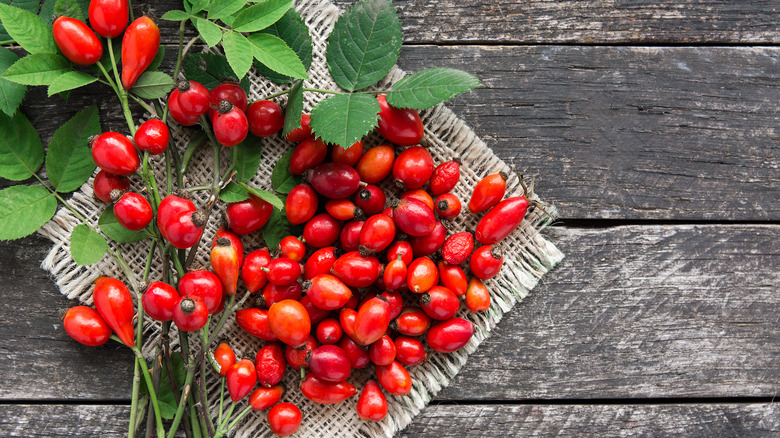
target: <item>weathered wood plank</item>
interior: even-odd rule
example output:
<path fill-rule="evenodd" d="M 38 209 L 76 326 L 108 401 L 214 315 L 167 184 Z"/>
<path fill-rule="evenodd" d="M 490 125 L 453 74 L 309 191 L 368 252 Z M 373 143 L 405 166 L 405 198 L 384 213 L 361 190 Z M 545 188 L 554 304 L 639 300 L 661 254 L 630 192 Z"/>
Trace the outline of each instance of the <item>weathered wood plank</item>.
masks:
<path fill-rule="evenodd" d="M 434 436 L 441 437 L 548 436 L 707 436 L 730 437 L 775 436 L 780 432 L 780 407 L 776 404 L 681 404 L 659 405 L 491 405 L 445 406 L 432 404 L 427 407 L 398 437 Z M 0 405 L 0 435 L 7 437 L 125 437 L 129 407 L 113 405 Z"/>
<path fill-rule="evenodd" d="M 780 376 L 780 339 L 775 328 L 780 317 L 780 296 L 776 294 L 780 278 L 780 226 L 739 226 L 620 227 L 605 229 L 551 229 L 551 237 L 568 255 L 561 266 L 544 278 L 544 284 L 503 319 L 492 336 L 476 352 L 452 384 L 439 395 L 438 400 L 489 400 L 656 397 L 774 396 Z M 72 342 L 62 330 L 56 311 L 69 305 L 37 266 L 48 245 L 39 238 L 0 244 L 0 265 L 14 268 L 0 272 L 4 298 L 0 311 L 5 333 L 0 340 L 0 371 L 5 383 L 0 389 L 0 400 L 41 399 L 56 400 L 69 399 L 126 400 L 130 393 L 131 359 L 124 349 L 114 347 L 88 348 Z"/>
<path fill-rule="evenodd" d="M 538 192 L 558 205 L 563 218 L 593 218 L 675 220 L 780 220 L 780 149 L 775 125 L 780 108 L 779 69 L 780 48 L 711 48 L 545 47 L 445 47 L 423 46 L 405 48 L 399 60 L 400 66 L 412 72 L 433 65 L 461 67 L 480 76 L 486 87 L 462 96 L 448 104 L 505 160 L 516 160 L 519 170 L 538 176 Z M 125 130 L 123 117 L 107 88 L 98 85 L 74 92 L 65 107 L 59 97 L 47 99 L 41 86 L 32 91 L 22 107 L 47 142 L 54 130 L 79 109 L 91 104 L 99 105 L 104 129 Z M 171 49 L 166 65 L 174 63 Z"/>
<path fill-rule="evenodd" d="M 447 44 L 470 43 L 513 43 L 524 44 L 575 43 L 582 44 L 605 43 L 777 43 L 780 39 L 780 26 L 775 18 L 780 6 L 779 0 L 738 1 L 730 0 L 713 0 L 648 2 L 636 0 L 597 2 L 585 0 L 542 0 L 528 1 L 514 0 L 501 2 L 438 0 L 394 0 L 395 5 L 402 23 L 405 43 L 428 43 Z M 164 0 L 160 2 L 136 5 L 135 10 L 145 11 L 159 17 L 171 9 L 181 9 L 181 0 Z M 178 41 L 178 23 L 159 20 L 164 42 L 174 43 Z M 356 0 L 337 0 L 333 2 L 344 9 L 356 4 Z M 191 25 L 187 26 L 187 38 L 195 35 Z"/>

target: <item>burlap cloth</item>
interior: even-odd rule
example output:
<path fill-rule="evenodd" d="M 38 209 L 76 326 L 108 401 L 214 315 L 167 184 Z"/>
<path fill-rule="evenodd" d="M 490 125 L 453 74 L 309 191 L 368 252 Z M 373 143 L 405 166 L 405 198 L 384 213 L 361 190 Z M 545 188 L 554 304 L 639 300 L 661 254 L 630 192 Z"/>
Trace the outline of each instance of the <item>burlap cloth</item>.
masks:
<path fill-rule="evenodd" d="M 488 311 L 474 315 L 463 307 L 459 315 L 475 323 L 475 335 L 464 348 L 454 353 L 440 354 L 430 351 L 426 363 L 408 368 L 414 382 L 411 394 L 404 396 L 388 396 L 389 413 L 381 423 L 363 422 L 356 413 L 357 396 L 337 405 L 322 405 L 309 401 L 298 391 L 299 373 L 289 371 L 283 381 L 285 389 L 283 400 L 297 405 L 303 413 L 303 423 L 296 436 L 390 437 L 408 425 L 439 391 L 447 385 L 507 311 L 528 294 L 542 276 L 563 258 L 563 254 L 539 233 L 555 219 L 533 208 L 518 230 L 499 244 L 506 258 L 499 276 L 486 282 L 491 291 L 492 304 Z M 514 189 L 521 187 L 513 173 L 468 126 L 442 104 L 421 113 L 425 126 L 425 135 L 436 164 L 457 157 L 462 163 L 461 178 L 454 192 L 465 204 L 480 177 L 503 170 L 509 172 L 508 187 Z M 39 232 L 54 242 L 52 249 L 42 263 L 42 267 L 51 273 L 62 294 L 86 304 L 91 304 L 92 283 L 100 274 L 124 278 L 110 256 L 89 267 L 77 266 L 69 254 L 69 235 L 79 222 L 71 212 L 63 208 Z M 327 39 L 341 11 L 327 0 L 298 0 L 295 5 L 309 27 L 313 39 L 314 55 L 307 87 L 339 89 L 329 75 L 325 60 Z M 270 176 L 277 159 L 293 145 L 277 136 L 264 140 L 262 165 L 250 185 L 270 190 Z M 252 359 L 263 342 L 247 334 L 230 318 L 219 337 L 229 342 L 239 357 Z M 75 193 L 69 202 L 94 225 L 107 205 L 94 199 L 91 179 Z M 190 186 L 206 184 L 214 173 L 210 147 L 204 147 L 194 156 L 187 179 Z M 237 426 L 234 437 L 272 436 L 264 412 L 252 412 Z M 150 241 L 117 245 L 140 279 Z M 284 88 L 258 77 L 252 69 L 250 101 L 278 92 Z M 144 354 L 151 355 L 159 341 L 160 324 L 147 319 L 144 331 Z M 469 214 L 466 209 L 452 224 L 451 233 L 474 229 L 480 215 Z M 219 405 L 219 377 L 210 371 L 206 377 L 212 407 Z M 173 128 L 174 147 L 183 150 L 195 128 Z M 373 366 L 354 371 L 349 380 L 360 389 L 373 372 Z M 404 76 L 404 72 L 396 67 L 377 87 L 383 89 Z M 305 111 L 309 112 L 315 104 L 326 96 L 315 93 L 305 93 Z M 246 252 L 260 247 L 260 235 L 244 237 Z M 208 266 L 208 244 L 204 244 L 196 260 L 203 266 Z M 164 188 L 164 167 L 159 160 L 153 160 L 157 170 L 158 184 Z M 154 263 L 149 280 L 161 280 L 161 263 Z M 205 205 L 209 192 L 197 192 L 192 200 L 198 205 Z M 215 230 L 215 220 L 203 235 L 204 242 L 210 242 Z M 383 141 L 374 133 L 365 140 L 367 148 Z M 540 201 L 547 212 L 556 215 L 554 206 L 543 202 L 531 193 L 530 198 Z M 223 153 L 223 172 L 230 155 Z M 171 343 L 179 345 L 175 334 Z M 278 100 L 284 106 L 285 96 Z M 395 193 L 388 184 L 389 193 Z"/>

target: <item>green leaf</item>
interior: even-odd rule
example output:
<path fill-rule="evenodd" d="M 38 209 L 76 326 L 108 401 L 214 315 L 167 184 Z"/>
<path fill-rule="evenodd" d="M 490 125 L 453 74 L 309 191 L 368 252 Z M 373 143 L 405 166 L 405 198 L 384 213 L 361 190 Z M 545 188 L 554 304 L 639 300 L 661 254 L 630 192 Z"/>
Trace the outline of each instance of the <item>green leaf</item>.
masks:
<path fill-rule="evenodd" d="M 313 54 L 312 40 L 310 35 L 309 30 L 301 16 L 294 8 L 291 8 L 275 23 L 260 32 L 265 33 L 278 37 L 288 45 L 296 54 L 298 58 L 302 63 L 306 72 L 311 66 Z M 273 82 L 281 84 L 293 82 L 293 77 L 280 74 L 273 70 L 267 67 L 259 61 L 255 61 L 254 65 L 259 73 Z"/>
<path fill-rule="evenodd" d="M 207 12 L 210 7 L 210 0 L 194 0 L 196 1 L 192 2 L 192 6 L 191 13 L 194 14 L 201 11 L 206 10 Z"/>
<path fill-rule="evenodd" d="M 55 81 L 59 76 L 71 70 L 71 64 L 67 59 L 60 55 L 49 53 L 40 53 L 26 56 L 20 59 L 16 62 L 4 72 L 2 77 L 10 81 L 26 85 L 49 85 Z"/>
<path fill-rule="evenodd" d="M 0 2 L 5 4 L 19 8 L 30 12 L 34 14 L 38 11 L 38 8 L 40 4 L 39 0 L 2 0 Z M 5 29 L 1 22 L 0 24 L 0 39 L 1 41 L 12 39 Z M 48 0 L 51 1 L 51 6 L 53 9 L 54 0 Z M 51 20 L 50 18 L 47 24 L 51 24 Z M 51 16 L 51 12 L 48 14 Z M 44 22 L 46 21 L 44 18 Z"/>
<path fill-rule="evenodd" d="M 255 32 L 264 29 L 277 21 L 292 7 L 293 0 L 261 0 L 261 1 L 245 9 L 238 14 L 232 25 L 233 29 L 238 32 Z"/>
<path fill-rule="evenodd" d="M 56 0 L 44 0 L 43 4 L 40 6 L 40 10 L 38 16 L 49 26 L 51 26 L 53 22 L 54 8 Z M 31 12 L 35 12 L 34 10 L 30 10 Z M 3 37 L 6 35 L 2 35 Z"/>
<path fill-rule="evenodd" d="M 194 80 L 211 89 L 220 84 L 226 79 L 236 80 L 233 72 L 224 56 L 212 53 L 196 53 L 185 56 L 182 64 L 186 77 L 190 80 Z M 249 81 L 247 77 L 242 77 L 240 84 L 246 92 L 249 88 Z"/>
<path fill-rule="evenodd" d="M 89 1 L 77 0 L 56 0 L 54 7 L 53 14 L 60 15 L 77 19 L 83 21 L 87 21 L 87 14 L 89 3 Z"/>
<path fill-rule="evenodd" d="M 107 72 L 111 72 L 113 68 L 108 47 L 107 41 L 103 41 L 103 46 L 104 50 L 103 55 L 99 62 L 105 68 Z M 116 63 L 121 66 L 121 46 L 122 38 L 112 39 L 112 45 Z M 92 69 L 96 75 L 100 75 L 102 73 L 97 66 L 93 66 Z M 157 54 L 164 49 L 161 46 Z"/>
<path fill-rule="evenodd" d="M 249 193 L 260 198 L 269 203 L 279 210 L 283 209 L 284 203 L 280 198 L 271 192 L 264 190 L 256 188 L 251 187 L 245 184 L 239 182 L 239 185 L 243 188 Z"/>
<path fill-rule="evenodd" d="M 213 47 L 221 41 L 223 36 L 222 31 L 219 26 L 214 23 L 213 22 L 203 18 L 194 18 L 193 23 L 199 33 L 201 38 L 209 47 Z"/>
<path fill-rule="evenodd" d="M 266 245 L 269 248 L 277 248 L 280 242 L 284 237 L 291 236 L 299 236 L 302 231 L 302 227 L 293 225 L 289 223 L 283 210 L 273 210 L 268 222 L 262 229 L 262 235 Z"/>
<path fill-rule="evenodd" d="M 423 70 L 402 79 L 393 85 L 387 95 L 387 102 L 391 105 L 398 108 L 410 108 L 420 110 L 432 107 L 448 100 L 460 94 L 473 89 L 482 85 L 477 77 L 464 71 L 451 68 L 436 67 Z"/>
<path fill-rule="evenodd" d="M 52 53 L 57 53 L 58 49 L 54 41 L 53 34 L 50 28 L 40 17 L 29 11 L 15 7 L 0 3 L 0 20 L 9 36 L 25 49 L 29 54 Z"/>
<path fill-rule="evenodd" d="M 27 87 L 23 85 L 11 82 L 4 78 L 0 78 L 0 109 L 9 116 L 13 116 L 27 93 Z M 6 69 L 19 60 L 19 56 L 4 47 L 0 47 L 0 76 L 4 73 Z"/>
<path fill-rule="evenodd" d="M 328 68 L 335 82 L 341 87 L 350 91 L 362 89 L 375 84 L 388 74 L 398 57 L 402 42 L 401 23 L 390 0 L 362 0 L 344 13 L 338 20 L 328 40 L 326 55 Z"/>
<path fill-rule="evenodd" d="M 243 7 L 247 2 L 247 0 L 213 0 L 208 12 L 208 18 L 211 20 L 217 20 L 232 15 Z"/>
<path fill-rule="evenodd" d="M 79 265 L 90 265 L 99 262 L 108 250 L 108 245 L 105 238 L 85 225 L 78 225 L 73 229 L 70 240 L 70 252 L 75 262 Z"/>
<path fill-rule="evenodd" d="M 0 177 L 15 181 L 21 181 L 31 177 L 41 166 L 43 162 L 43 147 L 38 133 L 23 113 L 17 112 L 12 118 L 0 113 Z"/>
<path fill-rule="evenodd" d="M 143 99 L 156 99 L 164 97 L 173 89 L 174 83 L 173 79 L 168 74 L 156 71 L 146 71 L 138 79 L 132 89 L 133 94 Z"/>
<path fill-rule="evenodd" d="M 224 202 L 230 203 L 243 201 L 249 198 L 247 191 L 243 188 L 234 182 L 231 182 L 220 191 L 219 198 Z"/>
<path fill-rule="evenodd" d="M 166 364 L 164 362 L 161 371 L 161 377 L 157 394 L 159 408 L 161 417 L 166 420 L 173 420 L 178 406 L 178 401 L 175 397 L 172 390 L 169 375 Z M 171 365 L 173 377 L 177 388 L 182 388 L 185 382 L 186 376 L 186 369 L 185 364 L 180 352 L 173 352 L 171 355 Z M 145 384 L 140 386 L 143 393 L 148 395 L 148 389 Z"/>
<path fill-rule="evenodd" d="M 301 183 L 303 179 L 301 175 L 292 175 L 289 170 L 289 165 L 293 149 L 290 149 L 281 157 L 274 167 L 271 177 L 272 188 L 278 193 L 287 194 L 297 185 Z"/>
<path fill-rule="evenodd" d="M 87 181 L 94 171 L 95 166 L 88 144 L 89 137 L 99 134 L 101 130 L 98 110 L 96 106 L 91 106 L 78 113 L 55 132 L 48 146 L 46 158 L 46 167 L 48 178 L 52 185 L 58 192 L 65 193 L 76 190 Z"/>
<path fill-rule="evenodd" d="M 292 131 L 301 127 L 301 118 L 303 111 L 303 81 L 299 81 L 294 85 L 293 85 L 288 96 L 288 100 L 285 115 L 283 134 L 285 137 Z"/>
<path fill-rule="evenodd" d="M 101 215 L 98 221 L 98 226 L 101 232 L 106 235 L 109 239 L 119 243 L 127 243 L 141 241 L 146 239 L 150 236 L 143 230 L 135 231 L 128 230 L 118 223 L 114 215 L 112 207 L 107 207 Z"/>
<path fill-rule="evenodd" d="M 183 21 L 188 19 L 192 16 L 190 14 L 184 11 L 178 10 L 170 10 L 165 13 L 161 18 L 162 20 L 171 21 Z"/>
<path fill-rule="evenodd" d="M 80 71 L 69 71 L 64 73 L 54 80 L 48 88 L 48 96 L 50 97 L 61 92 L 79 88 L 97 81 L 96 77 Z"/>
<path fill-rule="evenodd" d="M 247 182 L 255 176 L 259 168 L 262 156 L 262 139 L 253 135 L 248 135 L 244 141 L 237 145 L 231 148 L 232 158 L 232 162 L 237 173 L 234 177 L 235 180 L 241 182 Z"/>
<path fill-rule="evenodd" d="M 231 31 L 224 34 L 222 44 L 228 63 L 237 77 L 243 78 L 252 66 L 252 60 L 253 48 L 246 37 L 237 32 Z"/>
<path fill-rule="evenodd" d="M 155 56 L 149 66 L 145 71 L 150 72 L 157 70 L 161 64 L 164 58 L 165 54 L 165 46 L 161 45 L 158 50 Z"/>
<path fill-rule="evenodd" d="M 311 111 L 311 129 L 326 143 L 342 145 L 351 145 L 373 130 L 377 125 L 380 108 L 375 96 L 367 94 L 339 94 L 322 101 Z"/>
<path fill-rule="evenodd" d="M 249 37 L 249 42 L 251 42 L 254 57 L 265 66 L 283 75 L 287 75 L 296 78 L 308 79 L 307 69 L 303 64 L 294 51 L 282 40 L 278 37 L 270 34 L 262 33 L 256 33 Z"/>
<path fill-rule="evenodd" d="M 32 186 L 16 185 L 0 191 L 0 241 L 18 239 L 26 236 L 36 231 L 54 216 L 57 206 L 57 202 L 54 196 L 41 186 Z"/>

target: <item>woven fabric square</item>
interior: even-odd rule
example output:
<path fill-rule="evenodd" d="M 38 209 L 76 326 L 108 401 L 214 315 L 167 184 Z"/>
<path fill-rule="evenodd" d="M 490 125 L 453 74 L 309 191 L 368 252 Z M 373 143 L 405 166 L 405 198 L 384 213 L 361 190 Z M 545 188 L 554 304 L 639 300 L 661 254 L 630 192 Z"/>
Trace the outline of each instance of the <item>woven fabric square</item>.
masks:
<path fill-rule="evenodd" d="M 297 389 L 299 374 L 289 371 L 282 382 L 286 390 L 282 400 L 296 404 L 303 413 L 303 423 L 295 436 L 370 437 L 390 437 L 405 427 L 456 374 L 504 315 L 536 285 L 542 276 L 562 260 L 563 254 L 539 232 L 558 216 L 554 206 L 539 199 L 531 188 L 530 199 L 538 201 L 551 217 L 536 209 L 531 210 L 517 231 L 498 245 L 505 255 L 505 265 L 498 276 L 486 282 L 491 292 L 492 305 L 485 313 L 473 314 L 464 309 L 458 314 L 475 323 L 475 335 L 463 349 L 449 354 L 430 352 L 425 363 L 408 368 L 414 382 L 411 394 L 404 396 L 388 396 L 389 413 L 381 423 L 363 422 L 356 414 L 357 396 L 337 405 L 322 405 L 309 401 Z M 437 164 L 455 157 L 462 162 L 461 179 L 453 193 L 466 202 L 476 183 L 487 174 L 504 171 L 511 175 L 507 187 L 520 187 L 515 175 L 467 125 L 443 105 L 421 112 L 429 149 Z M 126 280 L 109 256 L 93 266 L 77 266 L 69 254 L 69 238 L 73 228 L 80 223 L 70 211 L 63 208 L 39 232 L 54 243 L 41 266 L 51 273 L 61 292 L 69 298 L 92 304 L 92 282 L 101 275 L 109 275 Z M 325 60 L 327 39 L 341 11 L 328 1 L 299 0 L 295 4 L 309 28 L 313 40 L 314 56 L 306 87 L 338 90 L 329 74 Z M 249 185 L 270 190 L 270 175 L 277 160 L 294 145 L 278 136 L 263 141 L 263 159 L 259 170 Z M 229 342 L 239 357 L 254 359 L 255 352 L 265 343 L 242 331 L 231 317 L 218 338 Z M 69 201 L 93 225 L 107 205 L 94 198 L 91 178 Z M 187 177 L 188 186 L 207 184 L 213 173 L 213 159 L 210 147 L 203 147 L 193 158 Z M 252 412 L 243 419 L 234 432 L 235 437 L 272 437 L 264 413 Z M 151 242 L 115 245 L 132 266 L 143 267 Z M 267 81 L 252 70 L 250 102 L 287 88 Z M 159 342 L 160 324 L 147 320 L 144 329 L 144 353 L 149 357 Z M 451 233 L 475 229 L 479 216 L 464 212 L 452 222 Z M 210 370 L 205 378 L 211 406 L 219 405 L 220 382 L 218 376 Z M 182 151 L 196 129 L 175 126 L 172 133 L 175 147 Z M 360 390 L 373 373 L 372 367 L 354 371 L 349 380 Z M 396 67 L 376 88 L 385 89 L 406 74 Z M 307 113 L 326 95 L 306 92 L 304 109 Z M 259 248 L 262 242 L 259 236 L 244 236 L 246 252 Z M 195 263 L 208 267 L 208 245 L 204 243 Z M 164 180 L 164 163 L 159 159 L 152 159 L 159 182 Z M 202 236 L 203 242 L 210 242 L 217 228 L 213 220 Z M 209 192 L 197 192 L 192 200 L 198 205 L 206 205 Z M 162 276 L 160 263 L 154 263 L 149 281 L 159 280 Z M 383 141 L 376 133 L 364 139 L 367 148 Z M 229 155 L 224 150 L 221 162 L 224 173 Z M 179 343 L 175 334 L 171 341 L 175 349 Z M 284 106 L 286 95 L 277 100 Z M 396 193 L 387 182 L 388 193 Z"/>

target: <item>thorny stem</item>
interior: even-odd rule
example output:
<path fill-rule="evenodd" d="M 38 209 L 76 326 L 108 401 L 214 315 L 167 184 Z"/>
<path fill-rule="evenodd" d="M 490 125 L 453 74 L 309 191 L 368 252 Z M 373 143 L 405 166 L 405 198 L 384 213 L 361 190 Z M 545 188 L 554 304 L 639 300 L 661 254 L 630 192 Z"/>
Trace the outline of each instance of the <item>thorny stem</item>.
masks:
<path fill-rule="evenodd" d="M 220 396 L 219 407 L 219 414 L 217 423 L 220 424 L 222 423 L 223 413 L 224 395 L 226 378 L 220 378 L 221 382 Z"/>
<path fill-rule="evenodd" d="M 183 46 L 185 26 L 186 20 L 185 21 L 181 21 L 179 29 L 179 42 L 178 47 L 177 62 L 175 68 L 173 77 L 175 81 L 178 77 L 180 71 L 181 65 L 183 58 Z"/>
<path fill-rule="evenodd" d="M 179 170 L 179 155 L 175 144 L 169 144 L 165 151 L 166 159 L 166 168 L 168 180 L 168 189 L 167 194 L 171 194 L 170 180 L 172 177 L 172 173 L 170 169 L 168 169 L 168 160 L 171 159 L 173 167 L 176 171 L 178 187 L 183 187 L 183 175 Z M 157 114 L 162 114 L 161 120 L 165 123 L 167 123 L 165 118 L 168 107 L 166 106 L 164 110 L 158 100 L 154 104 Z"/>
<path fill-rule="evenodd" d="M 143 272 L 142 281 L 143 283 L 147 283 L 146 282 L 150 273 L 151 265 L 153 258 L 156 246 L 157 246 L 157 242 L 153 240 L 151 244 L 149 253 L 147 257 L 145 267 Z"/>

